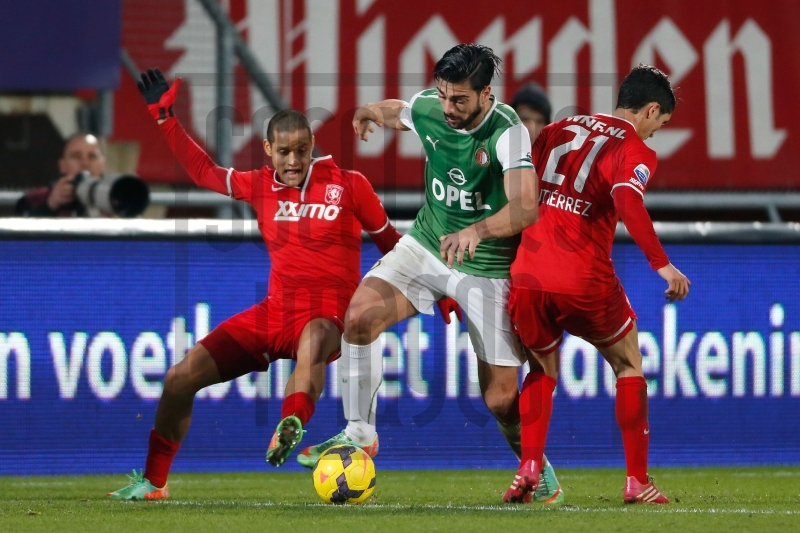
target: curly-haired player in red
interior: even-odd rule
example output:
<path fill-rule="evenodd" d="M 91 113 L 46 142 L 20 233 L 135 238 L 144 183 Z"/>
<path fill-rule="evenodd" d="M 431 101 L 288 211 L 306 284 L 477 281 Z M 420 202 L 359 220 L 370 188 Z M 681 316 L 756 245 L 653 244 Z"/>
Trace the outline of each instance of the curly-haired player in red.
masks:
<path fill-rule="evenodd" d="M 282 110 L 269 121 L 264 148 L 274 167 L 244 172 L 219 167 L 187 134 L 171 111 L 181 79 L 169 86 L 158 68 L 142 74 L 139 88 L 179 162 L 197 185 L 252 204 L 272 263 L 266 299 L 220 324 L 189 351 L 184 359 L 168 370 L 150 438 L 145 470 L 134 474 L 129 485 L 107 495 L 114 499 L 167 499 L 167 477 L 174 457 L 190 426 L 194 396 L 200 389 L 256 371 L 265 371 L 274 359 L 292 359 L 297 362 L 286 386 L 281 419 L 267 450 L 267 462 L 279 467 L 300 441 L 324 386 L 326 364 L 339 357 L 344 314 L 360 279 L 361 231 L 365 230 L 382 253 L 390 251 L 400 238 L 370 184 L 360 172 L 339 169 L 330 157 L 313 158 L 314 139 L 307 117 L 295 110 Z M 461 315 L 453 300 L 442 300 L 438 303 L 448 324 L 450 309 Z"/>

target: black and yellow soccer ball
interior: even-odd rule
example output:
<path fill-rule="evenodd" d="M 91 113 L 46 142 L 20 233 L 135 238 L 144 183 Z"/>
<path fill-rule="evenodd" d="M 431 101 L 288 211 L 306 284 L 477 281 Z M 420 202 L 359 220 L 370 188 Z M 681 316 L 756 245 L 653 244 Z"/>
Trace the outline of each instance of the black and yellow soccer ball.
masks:
<path fill-rule="evenodd" d="M 330 504 L 360 504 L 367 500 L 373 493 L 376 482 L 376 473 L 374 463 L 369 455 L 360 448 L 352 445 L 337 445 L 327 450 L 318 460 L 313 471 L 313 480 L 316 491 L 323 501 Z"/>

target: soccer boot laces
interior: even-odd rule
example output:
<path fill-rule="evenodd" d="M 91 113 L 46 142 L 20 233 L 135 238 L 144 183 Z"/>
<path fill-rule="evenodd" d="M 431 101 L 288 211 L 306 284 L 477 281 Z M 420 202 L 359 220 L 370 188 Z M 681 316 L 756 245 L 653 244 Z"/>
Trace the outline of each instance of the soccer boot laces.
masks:
<path fill-rule="evenodd" d="M 350 445 L 358 447 L 364 450 L 370 457 L 374 457 L 378 454 L 379 446 L 379 442 L 377 434 L 368 446 L 354 441 L 345 435 L 344 430 L 342 432 L 319 444 L 302 449 L 297 457 L 297 461 L 302 465 L 308 468 L 313 468 L 320 456 L 331 447 L 338 445 Z"/>
<path fill-rule="evenodd" d="M 169 498 L 169 493 L 167 485 L 161 488 L 157 488 L 144 478 L 141 469 L 137 472 L 134 468 L 132 475 L 126 476 L 130 479 L 130 484 L 116 491 L 107 493 L 106 497 L 117 500 L 157 500 Z"/>
<path fill-rule="evenodd" d="M 297 447 L 306 431 L 302 429 L 302 423 L 296 416 L 290 415 L 280 421 L 269 444 L 266 454 L 266 460 L 272 465 L 278 467 L 282 465 L 293 450 Z"/>

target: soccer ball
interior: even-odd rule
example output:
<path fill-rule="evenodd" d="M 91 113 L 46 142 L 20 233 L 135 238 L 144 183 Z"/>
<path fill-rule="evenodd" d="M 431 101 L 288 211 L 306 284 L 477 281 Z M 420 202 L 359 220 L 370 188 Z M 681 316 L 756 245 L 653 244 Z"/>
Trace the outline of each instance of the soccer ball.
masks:
<path fill-rule="evenodd" d="M 372 495 L 376 482 L 376 473 L 374 463 L 369 455 L 360 448 L 350 445 L 337 445 L 329 449 L 321 455 L 314 468 L 312 475 L 315 489 L 322 500 L 327 503 L 336 504 L 359 504 L 364 502 Z"/>

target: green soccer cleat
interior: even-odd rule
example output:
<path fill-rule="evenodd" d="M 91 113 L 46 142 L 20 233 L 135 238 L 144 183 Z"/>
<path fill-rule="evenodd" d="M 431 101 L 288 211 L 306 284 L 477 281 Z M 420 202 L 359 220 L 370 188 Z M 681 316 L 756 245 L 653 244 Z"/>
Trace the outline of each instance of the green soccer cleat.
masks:
<path fill-rule="evenodd" d="M 543 464 L 540 473 L 537 487 L 533 494 L 533 501 L 546 504 L 559 504 L 564 502 L 565 495 L 557 479 L 553 468 L 547 457 L 543 455 Z"/>
<path fill-rule="evenodd" d="M 301 441 L 303 436 L 306 431 L 302 429 L 302 423 L 296 416 L 290 415 L 280 421 L 271 440 L 266 453 L 266 460 L 272 465 L 278 467 L 282 465 L 291 453 Z"/>
<path fill-rule="evenodd" d="M 360 448 L 371 457 L 375 457 L 378 452 L 379 446 L 377 433 L 371 444 L 365 445 L 356 442 L 347 437 L 343 431 L 333 437 L 317 445 L 308 447 L 302 450 L 297 457 L 297 461 L 302 465 L 308 468 L 313 468 L 321 455 L 330 448 L 337 445 L 352 445 Z"/>
<path fill-rule="evenodd" d="M 128 476 L 131 482 L 129 485 L 116 491 L 105 494 L 107 498 L 118 500 L 152 500 L 169 499 L 168 486 L 166 485 L 160 489 L 151 484 L 148 480 L 143 478 L 142 471 L 133 470 L 132 475 Z"/>

